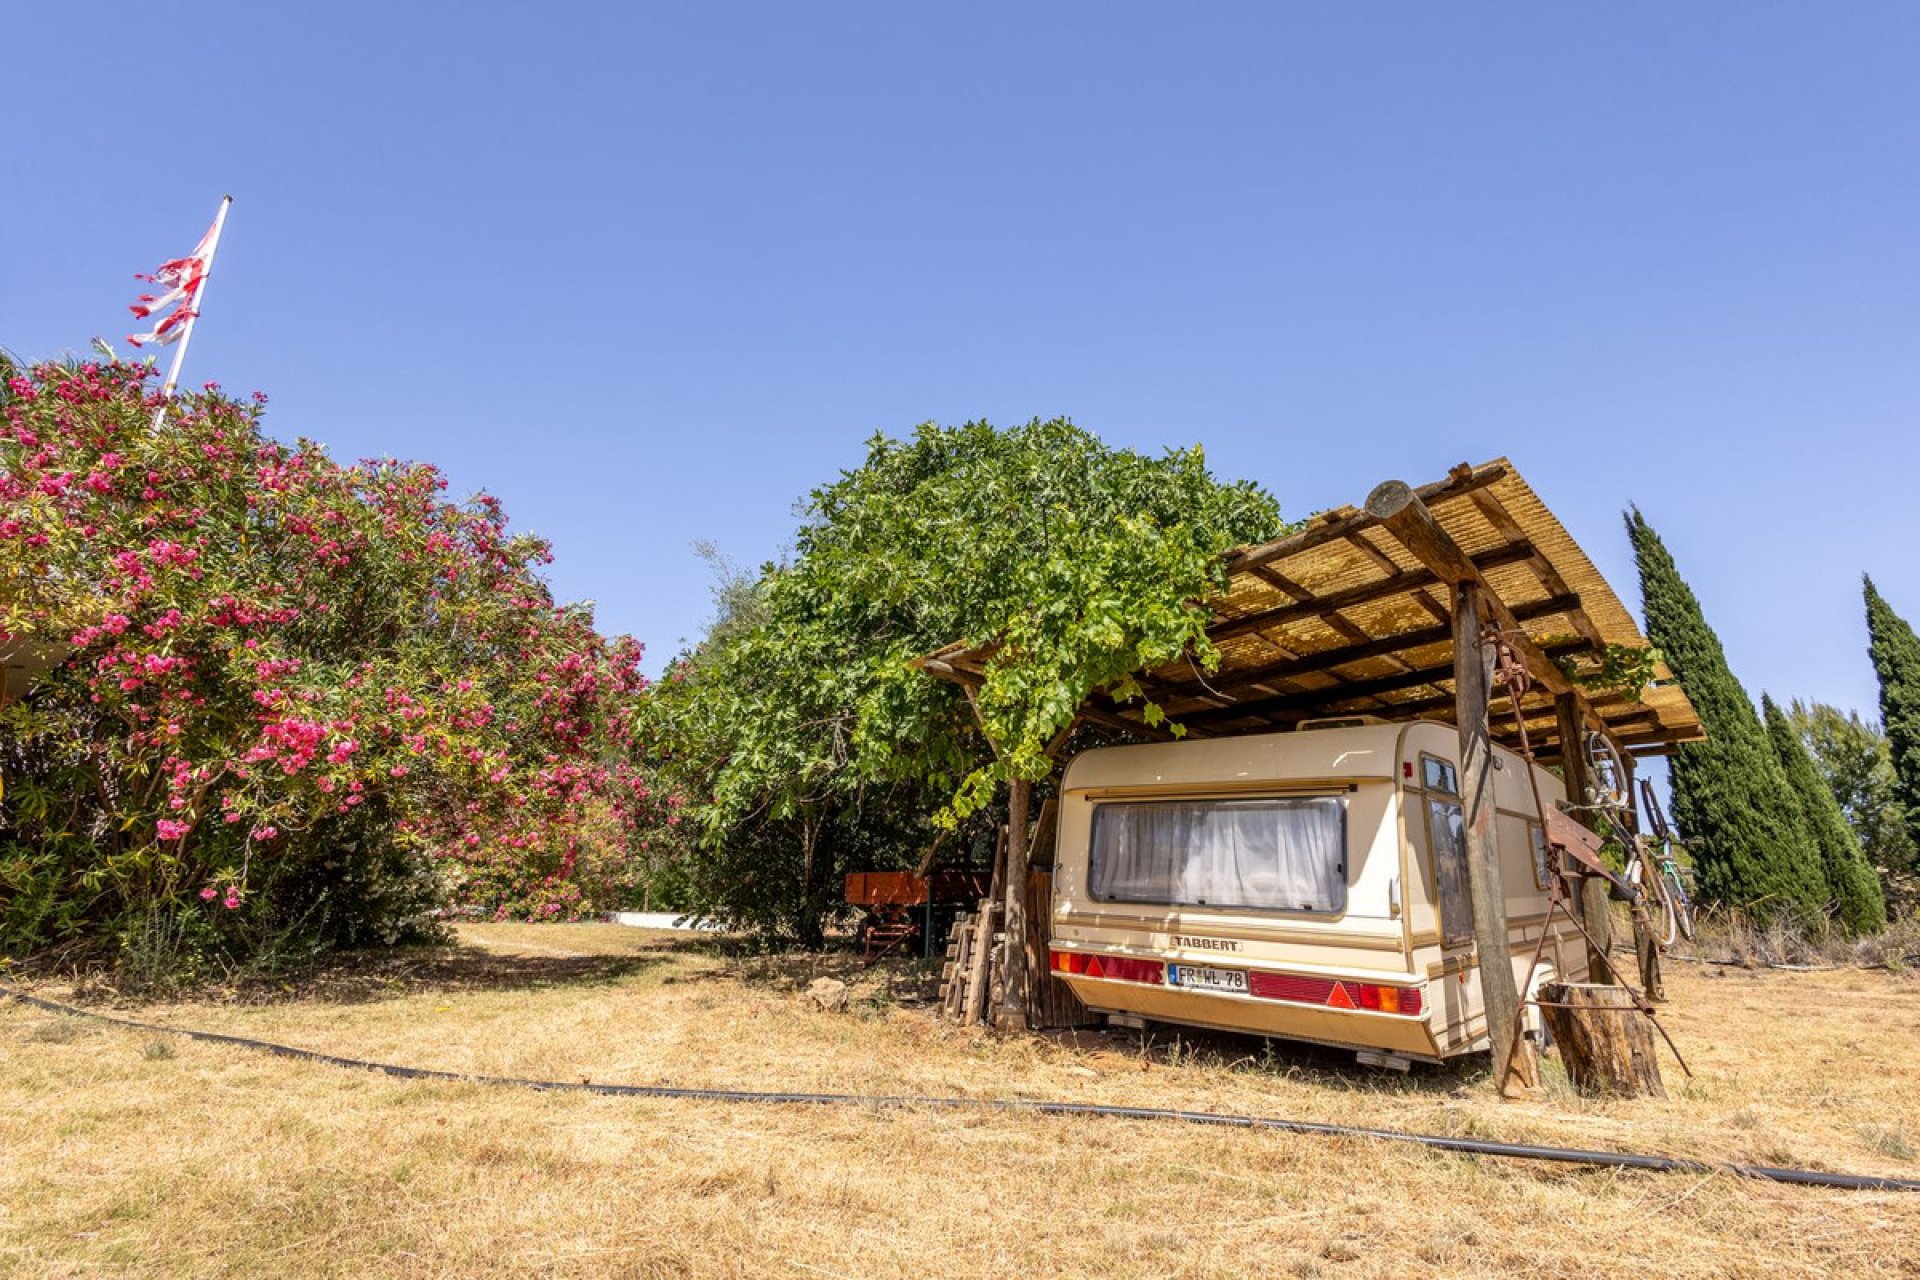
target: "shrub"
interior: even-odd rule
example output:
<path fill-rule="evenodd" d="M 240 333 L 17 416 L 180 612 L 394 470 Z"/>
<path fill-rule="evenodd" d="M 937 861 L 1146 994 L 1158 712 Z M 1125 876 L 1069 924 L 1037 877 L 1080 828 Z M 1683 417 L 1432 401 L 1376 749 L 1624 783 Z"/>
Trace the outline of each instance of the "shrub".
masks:
<path fill-rule="evenodd" d="M 508 532 L 505 511 L 490 495 L 452 504 L 434 467 L 382 458 L 344 467 L 307 439 L 284 445 L 262 434 L 263 396 L 241 404 L 212 387 L 171 402 L 161 426 L 149 368 L 113 362 L 7 369 L 0 409 L 0 645 L 68 646 L 66 659 L 0 719 L 0 945 L 15 952 L 71 939 L 106 941 L 126 953 L 143 937 L 168 936 L 182 953 L 245 957 L 265 950 L 394 941 L 431 932 L 450 910 L 556 919 L 586 910 L 661 810 L 635 762 L 632 709 L 643 688 L 637 642 L 600 637 L 586 608 L 556 604 L 538 572 L 551 556 L 539 538 Z"/>

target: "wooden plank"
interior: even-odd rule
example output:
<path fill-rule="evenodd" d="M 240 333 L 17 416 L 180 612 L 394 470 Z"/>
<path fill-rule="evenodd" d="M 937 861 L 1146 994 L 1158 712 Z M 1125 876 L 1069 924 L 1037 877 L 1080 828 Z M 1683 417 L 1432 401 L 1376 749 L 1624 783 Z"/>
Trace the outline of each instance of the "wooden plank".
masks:
<path fill-rule="evenodd" d="M 1511 960 L 1505 889 L 1498 846 L 1493 761 L 1488 715 L 1495 648 L 1483 634 L 1482 612 L 1488 596 L 1477 582 L 1463 582 L 1454 587 L 1452 609 L 1454 621 L 1456 722 L 1459 739 L 1461 797 L 1479 975 L 1493 1057 L 1495 1091 L 1504 1092 L 1511 1075 L 1530 1085 L 1536 1078 L 1527 1042 L 1513 1035 L 1521 1009 Z"/>
<path fill-rule="evenodd" d="M 996 901 L 983 901 L 975 926 L 961 1021 L 968 1026 L 980 1022 L 985 1014 L 995 945 L 995 936 L 1000 908 Z"/>
<path fill-rule="evenodd" d="M 940 994 L 943 1014 L 950 1018 L 959 1019 L 964 1009 L 964 1000 L 970 977 L 971 941 L 975 920 L 971 913 L 962 912 L 956 918 L 948 946 L 947 957 Z"/>

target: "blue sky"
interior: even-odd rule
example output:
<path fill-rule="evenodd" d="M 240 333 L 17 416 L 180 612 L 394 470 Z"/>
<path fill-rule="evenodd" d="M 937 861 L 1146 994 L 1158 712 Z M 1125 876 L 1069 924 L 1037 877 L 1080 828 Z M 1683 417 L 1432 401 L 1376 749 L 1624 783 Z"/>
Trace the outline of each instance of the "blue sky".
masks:
<path fill-rule="evenodd" d="M 1635 583 L 1618 512 L 1634 500 L 1666 537 L 1749 687 L 1872 709 L 1857 575 L 1870 569 L 1895 606 L 1920 621 L 1920 505 L 1909 496 L 1920 407 L 1920 10 L 1910 5 L 1427 5 L 370 4 L 213 6 L 178 3 L 107 17 L 82 5 L 16 5 L 9 14 L 7 198 L 0 202 L 0 345 L 34 358 L 125 335 L 132 274 L 191 247 L 224 191 L 237 198 L 186 374 L 272 395 L 271 429 L 323 439 L 341 458 L 390 453 L 440 462 L 459 491 L 485 487 L 556 544 L 555 587 L 665 657 L 707 617 L 708 574 L 691 545 L 704 537 L 747 564 L 780 550 L 805 491 L 860 459 L 865 438 L 927 421 L 1067 415 L 1114 443 L 1150 450 L 1200 441 L 1219 474 L 1264 482 L 1292 516 L 1360 499 L 1381 478 L 1436 479 L 1452 463 L 1509 454 L 1627 596 Z"/>

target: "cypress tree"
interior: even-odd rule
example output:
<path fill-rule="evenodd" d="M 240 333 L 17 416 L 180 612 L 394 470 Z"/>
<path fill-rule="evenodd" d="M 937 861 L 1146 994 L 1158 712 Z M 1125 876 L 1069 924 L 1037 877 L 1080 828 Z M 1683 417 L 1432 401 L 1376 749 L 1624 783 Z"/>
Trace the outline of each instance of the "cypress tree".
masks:
<path fill-rule="evenodd" d="M 1870 644 L 1869 652 L 1879 683 L 1881 715 L 1896 778 L 1895 795 L 1916 848 L 1920 848 L 1920 642 L 1911 626 L 1894 612 L 1867 576 L 1863 581 Z"/>
<path fill-rule="evenodd" d="M 1789 782 L 1801 804 L 1808 834 L 1817 850 L 1833 918 L 1847 932 L 1858 935 L 1877 932 L 1886 925 L 1886 908 L 1879 881 L 1847 822 L 1836 797 L 1821 776 L 1812 757 L 1787 715 L 1763 692 L 1763 715 L 1771 743 Z"/>
<path fill-rule="evenodd" d="M 1748 694 L 1729 668 L 1721 642 L 1705 620 L 1697 598 L 1679 574 L 1670 553 L 1636 508 L 1625 515 L 1639 570 L 1648 636 L 1674 671 L 1705 725 L 1707 741 L 1679 746 L 1670 764 L 1674 820 L 1689 840 L 1701 894 L 1706 901 L 1744 908 L 1764 918 L 1787 914 L 1807 922 L 1820 915 L 1828 898 L 1825 877 L 1795 794 Z"/>

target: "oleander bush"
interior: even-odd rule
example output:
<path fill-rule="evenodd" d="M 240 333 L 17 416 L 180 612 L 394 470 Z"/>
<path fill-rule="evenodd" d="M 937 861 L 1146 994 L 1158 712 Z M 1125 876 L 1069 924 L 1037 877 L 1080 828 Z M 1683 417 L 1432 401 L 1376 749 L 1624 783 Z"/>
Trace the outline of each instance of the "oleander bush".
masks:
<path fill-rule="evenodd" d="M 154 971 L 431 935 L 449 917 L 569 919 L 617 897 L 674 814 L 648 782 L 633 735 L 644 682 L 637 642 L 600 636 L 588 608 L 557 603 L 539 573 L 551 556 L 540 538 L 512 532 L 496 498 L 451 502 L 433 466 L 378 458 L 344 466 L 308 439 L 283 444 L 262 432 L 264 397 L 235 401 L 211 385 L 162 405 L 148 366 L 109 361 L 0 367 L 0 649 L 50 651 L 57 663 L 0 716 L 0 949 L 15 955 L 63 943 L 99 948 Z"/>

